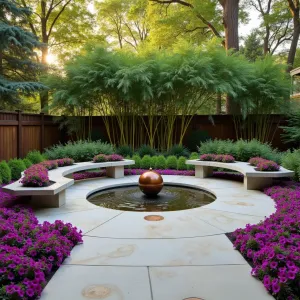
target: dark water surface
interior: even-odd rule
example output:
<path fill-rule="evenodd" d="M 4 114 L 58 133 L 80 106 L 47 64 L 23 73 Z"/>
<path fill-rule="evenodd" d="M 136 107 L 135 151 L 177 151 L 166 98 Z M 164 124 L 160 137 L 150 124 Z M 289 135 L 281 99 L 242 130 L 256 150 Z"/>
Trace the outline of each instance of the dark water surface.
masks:
<path fill-rule="evenodd" d="M 202 190 L 190 188 L 175 186 L 165 185 L 159 195 L 153 198 L 150 198 L 144 195 L 140 190 L 138 186 L 129 186 L 125 187 L 108 189 L 94 194 L 89 197 L 87 200 L 96 205 L 112 209 L 131 211 L 147 211 L 151 212 L 184 210 L 204 206 L 214 201 L 215 197 L 209 193 Z"/>

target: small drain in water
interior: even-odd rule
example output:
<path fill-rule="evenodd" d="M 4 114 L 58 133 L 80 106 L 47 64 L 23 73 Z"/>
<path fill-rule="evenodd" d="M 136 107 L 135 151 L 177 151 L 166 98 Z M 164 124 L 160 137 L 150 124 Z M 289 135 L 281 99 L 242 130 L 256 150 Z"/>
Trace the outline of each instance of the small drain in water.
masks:
<path fill-rule="evenodd" d="M 144 219 L 148 221 L 160 221 L 164 219 L 164 217 L 159 215 L 147 215 L 149 216 L 145 216 Z"/>
<path fill-rule="evenodd" d="M 189 298 L 182 299 L 185 300 L 205 300 L 203 298 L 191 297 Z"/>

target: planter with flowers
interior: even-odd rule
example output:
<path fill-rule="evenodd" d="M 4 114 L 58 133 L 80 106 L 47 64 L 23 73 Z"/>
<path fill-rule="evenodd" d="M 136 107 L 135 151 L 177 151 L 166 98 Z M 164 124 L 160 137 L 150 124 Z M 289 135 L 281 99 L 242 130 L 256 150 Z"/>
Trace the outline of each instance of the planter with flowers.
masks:
<path fill-rule="evenodd" d="M 230 155 L 226 155 L 220 154 L 221 155 L 215 154 L 204 154 L 200 156 L 200 160 L 203 161 L 211 161 L 227 163 L 233 163 L 235 162 L 235 158 L 234 157 Z"/>

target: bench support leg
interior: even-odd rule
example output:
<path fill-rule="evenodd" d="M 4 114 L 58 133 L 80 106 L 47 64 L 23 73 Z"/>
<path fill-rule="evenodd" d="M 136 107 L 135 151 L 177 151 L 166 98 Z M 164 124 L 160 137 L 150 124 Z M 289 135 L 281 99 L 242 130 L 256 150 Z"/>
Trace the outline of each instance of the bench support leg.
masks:
<path fill-rule="evenodd" d="M 265 178 L 261 177 L 246 177 L 245 175 L 244 180 L 244 187 L 248 190 L 260 190 L 272 185 L 272 178 L 266 177 Z"/>
<path fill-rule="evenodd" d="M 204 178 L 211 177 L 213 174 L 213 167 L 203 166 L 196 165 L 195 168 L 195 177 L 200 178 Z"/>
<path fill-rule="evenodd" d="M 114 167 L 107 167 L 106 169 L 106 173 L 107 177 L 116 178 L 120 178 L 124 177 L 124 166 L 116 166 Z"/>
<path fill-rule="evenodd" d="M 65 189 L 58 194 L 54 195 L 37 195 L 31 196 L 31 200 L 30 203 L 32 206 L 39 207 L 56 208 L 61 206 L 65 204 Z"/>

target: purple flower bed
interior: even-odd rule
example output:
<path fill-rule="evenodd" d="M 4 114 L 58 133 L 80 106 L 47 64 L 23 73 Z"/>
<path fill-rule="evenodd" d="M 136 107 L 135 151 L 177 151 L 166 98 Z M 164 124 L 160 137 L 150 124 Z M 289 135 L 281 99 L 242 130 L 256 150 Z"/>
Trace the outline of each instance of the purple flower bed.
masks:
<path fill-rule="evenodd" d="M 19 198 L 17 197 L 7 193 L 2 190 L 2 187 L 6 185 L 0 185 L 0 208 L 10 206 L 15 203 L 15 201 Z"/>
<path fill-rule="evenodd" d="M 261 280 L 266 288 L 276 299 L 285 300 L 290 300 L 299 299 L 300 291 L 300 184 L 288 182 L 280 185 L 271 187 L 266 189 L 265 193 L 274 199 L 276 206 L 276 212 L 259 224 L 255 225 L 248 225 L 243 229 L 238 229 L 233 233 L 228 236 L 233 240 L 234 246 L 250 263 L 253 267 L 251 274 Z"/>
<path fill-rule="evenodd" d="M 37 164 L 30 167 L 26 170 L 24 171 L 24 175 L 22 179 L 19 181 L 24 185 L 22 186 L 31 187 L 43 187 L 49 185 L 50 181 L 49 180 L 48 171 L 44 166 L 40 164 Z"/>
<path fill-rule="evenodd" d="M 84 172 L 74 173 L 72 177 L 76 180 L 81 180 L 102 177 L 106 176 L 106 170 L 100 170 L 102 171 L 94 172 Z M 222 172 L 218 171 L 213 173 L 213 177 L 238 181 L 242 182 L 244 177 L 243 175 L 239 173 L 227 172 Z M 190 176 L 194 176 L 196 171 L 192 170 L 172 170 L 174 169 L 160 170 L 155 170 L 155 171 L 162 175 L 169 175 Z M 149 170 L 147 169 L 125 169 L 124 172 L 125 176 L 132 175 L 140 175 L 145 172 Z"/>
<path fill-rule="evenodd" d="M 221 155 L 211 154 L 204 154 L 200 156 L 200 160 L 205 161 L 214 161 L 228 163 L 232 163 L 236 160 L 235 159 L 234 157 L 230 155 L 226 155 L 220 154 Z"/>
<path fill-rule="evenodd" d="M 56 221 L 52 224 L 46 222 L 39 224 L 37 219 L 30 209 L 18 207 L 12 208 L 0 208 L 0 299 L 13 300 L 17 299 L 32 300 L 39 297 L 46 282 L 47 277 L 59 267 L 75 245 L 82 242 L 82 235 L 78 230 L 69 223 L 66 224 L 61 221 Z"/>
<path fill-rule="evenodd" d="M 280 167 L 276 162 L 269 160 L 264 159 L 260 157 L 254 157 L 249 160 L 249 164 L 252 166 L 256 166 L 256 170 L 259 171 L 277 171 L 281 168 Z"/>

